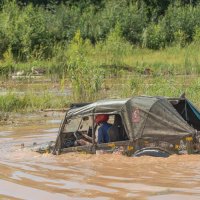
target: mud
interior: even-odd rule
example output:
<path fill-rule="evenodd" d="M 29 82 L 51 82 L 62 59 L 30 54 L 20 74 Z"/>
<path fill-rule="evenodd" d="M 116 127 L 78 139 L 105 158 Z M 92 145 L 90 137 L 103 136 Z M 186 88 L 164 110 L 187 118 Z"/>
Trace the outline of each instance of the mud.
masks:
<path fill-rule="evenodd" d="M 21 199 L 30 200 L 47 200 L 86 199 L 132 199 L 167 200 L 176 199 L 187 200 L 200 199 L 200 156 L 196 155 L 172 156 L 168 158 L 157 158 L 149 157 L 131 158 L 120 155 L 92 155 L 76 153 L 72 153 L 64 155 L 56 156 L 49 154 L 39 154 L 31 151 L 29 147 L 35 142 L 39 144 L 49 141 L 55 140 L 60 122 L 64 113 L 48 113 L 44 115 L 42 113 L 39 115 L 29 115 L 17 116 L 12 120 L 15 122 L 0 127 L 0 199 L 7 200 L 17 200 Z M 25 148 L 21 149 L 21 143 L 25 143 Z"/>

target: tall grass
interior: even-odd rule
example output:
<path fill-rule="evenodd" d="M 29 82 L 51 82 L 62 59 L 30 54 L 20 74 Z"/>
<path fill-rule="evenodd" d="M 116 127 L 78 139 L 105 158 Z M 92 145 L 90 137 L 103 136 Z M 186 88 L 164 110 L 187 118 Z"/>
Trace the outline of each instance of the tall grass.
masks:
<path fill-rule="evenodd" d="M 80 101 L 89 101 L 94 98 L 96 93 L 97 93 L 101 86 L 101 81 L 102 77 L 101 74 L 101 70 L 97 67 L 93 65 L 88 61 L 87 56 L 87 55 L 91 53 L 93 48 L 89 40 L 84 41 L 81 37 L 80 32 L 79 30 L 70 44 L 67 52 L 68 60 L 67 62 L 68 66 L 68 75 L 72 84 L 73 94 L 74 99 Z"/>
<path fill-rule="evenodd" d="M 102 96 L 111 98 L 113 97 L 122 98 L 141 95 L 158 96 L 174 97 L 178 97 L 184 92 L 186 93 L 186 97 L 196 104 L 199 108 L 200 106 L 199 98 L 200 94 L 200 79 L 198 76 L 184 75 L 177 76 L 171 75 L 158 76 L 138 75 L 134 76 L 128 75 L 130 76 L 124 75 L 126 76 L 116 79 L 110 79 L 106 80 L 106 84 L 108 88 L 110 85 L 110 88 L 106 92 L 102 90 Z"/>
<path fill-rule="evenodd" d="M 67 97 L 57 96 L 53 95 L 49 93 L 43 93 L 45 94 L 39 96 L 34 93 L 27 93 L 23 95 L 19 95 L 11 92 L 5 95 L 1 96 L 0 97 L 0 108 L 1 112 L 25 112 L 38 111 L 44 109 L 53 108 L 57 109 L 58 108 L 66 108 L 69 104 L 69 99 L 65 98 Z"/>
<path fill-rule="evenodd" d="M 127 74 L 117 78 L 108 78 L 104 79 L 101 90 L 99 88 L 98 94 L 90 98 L 91 101 L 95 101 L 96 99 L 109 98 L 123 98 L 140 95 L 160 96 L 173 97 L 179 97 L 181 93 L 185 92 L 187 98 L 191 100 L 196 106 L 200 107 L 199 97 L 200 95 L 200 78 L 197 76 L 186 75 L 182 76 L 166 75 L 164 77 L 158 76 L 159 77 L 140 75 L 133 75 L 129 75 L 127 79 Z M 46 92 L 42 94 L 38 95 L 34 91 L 23 94 L 19 94 L 11 92 L 7 94 L 0 97 L 0 108 L 1 112 L 25 112 L 36 111 L 44 109 L 53 108 L 57 109 L 68 108 L 69 104 L 76 101 L 79 99 L 75 99 L 73 95 L 65 96 L 57 96 L 53 94 Z M 88 99 L 83 99 L 79 101 L 85 101 L 90 100 Z M 62 82 L 61 85 L 62 88 Z"/>

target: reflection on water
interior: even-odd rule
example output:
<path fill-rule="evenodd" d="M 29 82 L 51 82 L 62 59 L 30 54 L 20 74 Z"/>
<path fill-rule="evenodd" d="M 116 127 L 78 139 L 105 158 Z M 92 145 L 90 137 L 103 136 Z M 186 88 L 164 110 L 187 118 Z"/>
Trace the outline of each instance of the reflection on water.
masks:
<path fill-rule="evenodd" d="M 56 115 L 44 119 L 40 116 L 36 116 L 27 118 L 28 122 L 24 123 L 24 118 L 20 117 L 19 122 L 17 126 L 5 126 L 0 128 L 0 199 L 52 200 L 81 199 L 148 199 L 152 200 L 191 199 L 200 199 L 200 156 L 196 155 L 174 156 L 167 158 L 156 158 L 150 157 L 130 158 L 119 155 L 93 155 L 73 153 L 57 156 L 46 154 L 41 155 L 31 151 L 29 147 L 36 141 L 38 144 L 52 140 L 55 140 L 62 115 Z M 24 149 L 19 148 L 22 142 L 26 145 Z"/>

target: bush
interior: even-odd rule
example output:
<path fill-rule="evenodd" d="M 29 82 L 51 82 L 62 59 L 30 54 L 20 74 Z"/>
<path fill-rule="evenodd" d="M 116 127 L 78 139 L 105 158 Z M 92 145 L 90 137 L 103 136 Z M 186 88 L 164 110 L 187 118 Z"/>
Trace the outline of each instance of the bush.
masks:
<path fill-rule="evenodd" d="M 193 38 L 194 43 L 195 43 L 199 44 L 200 42 L 200 27 L 196 26 L 194 31 Z"/>
<path fill-rule="evenodd" d="M 15 95 L 11 93 L 5 96 L 1 96 L 0 99 L 0 105 L 1 111 L 9 112 L 18 110 L 18 109 L 20 110 L 25 108 L 26 101 L 25 103 L 24 98 L 18 97 Z"/>
<path fill-rule="evenodd" d="M 186 33 L 180 30 L 178 30 L 178 31 L 174 33 L 174 43 L 180 47 L 185 47 L 187 42 L 187 35 L 185 34 Z"/>
<path fill-rule="evenodd" d="M 119 60 L 122 56 L 130 54 L 132 50 L 132 45 L 124 39 L 122 35 L 122 31 L 121 27 L 119 23 L 117 23 L 113 30 L 112 28 L 111 30 L 107 37 L 105 41 L 102 45 L 102 51 L 106 53 L 107 54 L 112 54 L 116 59 L 118 58 Z"/>
<path fill-rule="evenodd" d="M 95 66 L 91 65 L 87 58 L 87 55 L 93 48 L 89 40 L 84 41 L 82 38 L 79 30 L 75 35 L 69 46 L 68 45 L 67 58 L 68 74 L 72 84 L 73 94 L 74 100 L 84 101 L 88 101 L 94 98 L 101 86 L 101 79 L 102 81 L 101 71 L 97 68 Z"/>
<path fill-rule="evenodd" d="M 122 11 L 120 14 L 119 20 L 123 35 L 123 36 L 125 39 L 133 44 L 139 44 L 139 46 L 142 42 L 142 38 L 141 36 L 142 34 L 144 29 L 146 28 L 148 19 L 147 20 L 147 15 L 146 10 L 142 8 L 138 9 L 135 4 L 131 4 L 125 8 L 124 7 Z"/>
<path fill-rule="evenodd" d="M 199 22 L 200 14 L 200 5 L 194 7 L 190 5 L 186 6 L 178 6 L 174 5 L 176 6 L 170 6 L 165 15 L 162 22 L 164 25 L 164 30 L 166 33 L 166 41 L 169 43 L 176 42 L 180 43 L 180 39 L 182 43 L 186 43 L 191 42 L 195 31 L 196 27 L 200 27 L 200 20 Z"/>
<path fill-rule="evenodd" d="M 143 36 L 143 47 L 147 47 L 153 49 L 159 49 L 165 47 L 165 42 L 166 38 L 165 37 L 165 33 L 162 27 L 158 24 L 159 25 L 154 24 L 150 24 L 152 25 L 149 25 L 147 29 L 144 31 Z"/>

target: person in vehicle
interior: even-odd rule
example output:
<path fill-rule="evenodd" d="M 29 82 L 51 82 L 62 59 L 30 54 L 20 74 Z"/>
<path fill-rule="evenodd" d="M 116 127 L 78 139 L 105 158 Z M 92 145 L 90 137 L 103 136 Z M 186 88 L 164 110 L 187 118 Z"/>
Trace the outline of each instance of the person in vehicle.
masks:
<path fill-rule="evenodd" d="M 96 124 L 99 126 L 98 131 L 97 142 L 98 144 L 103 143 L 108 143 L 110 141 L 108 133 L 108 131 L 112 125 L 108 123 L 109 115 L 105 114 L 98 114 L 100 115 L 96 115 L 95 120 Z"/>

